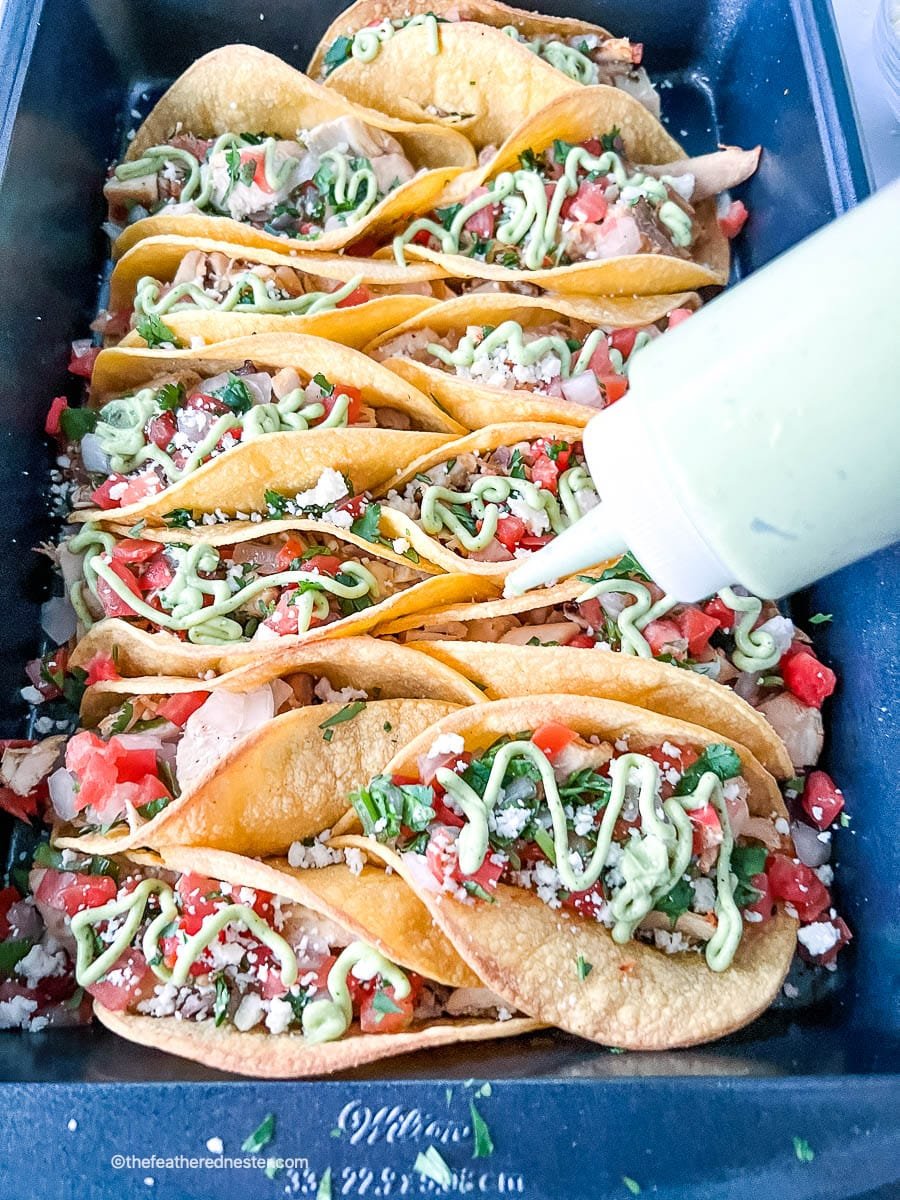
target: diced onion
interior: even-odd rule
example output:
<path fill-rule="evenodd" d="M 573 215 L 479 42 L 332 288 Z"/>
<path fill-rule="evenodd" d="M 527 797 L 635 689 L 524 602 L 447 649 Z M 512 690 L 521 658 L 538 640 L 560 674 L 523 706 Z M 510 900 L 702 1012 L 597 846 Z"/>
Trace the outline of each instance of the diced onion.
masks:
<path fill-rule="evenodd" d="M 604 398 L 598 382 L 592 371 L 587 371 L 562 382 L 562 392 L 568 402 L 599 409 L 604 407 Z"/>
<path fill-rule="evenodd" d="M 819 831 L 802 821 L 796 820 L 791 822 L 790 830 L 794 843 L 797 856 L 801 862 L 808 866 L 815 868 L 823 865 L 829 861 L 831 854 L 831 840 L 824 841 L 819 839 Z"/>
<path fill-rule="evenodd" d="M 73 777 L 65 768 L 60 768 L 48 778 L 48 785 L 51 802 L 54 810 L 60 819 L 68 821 L 73 819 L 83 806 L 79 804 Z"/>
<path fill-rule="evenodd" d="M 103 450 L 99 439 L 95 433 L 87 432 L 81 439 L 80 448 L 83 465 L 88 472 L 105 473 L 109 471 L 109 457 Z"/>
<path fill-rule="evenodd" d="M 48 637 L 57 645 L 62 645 L 75 635 L 77 627 L 77 619 L 75 611 L 67 596 L 53 596 L 43 604 L 41 610 L 41 627 Z"/>

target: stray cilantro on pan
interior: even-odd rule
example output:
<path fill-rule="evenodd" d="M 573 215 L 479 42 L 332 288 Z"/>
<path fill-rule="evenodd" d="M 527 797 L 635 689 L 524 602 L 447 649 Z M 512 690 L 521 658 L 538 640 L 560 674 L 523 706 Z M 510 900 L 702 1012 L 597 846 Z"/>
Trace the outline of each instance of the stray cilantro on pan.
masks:
<path fill-rule="evenodd" d="M 829 613 L 827 614 L 819 612 L 809 617 L 809 624 L 814 625 L 818 625 L 831 622 L 833 618 L 833 614 Z"/>
<path fill-rule="evenodd" d="M 275 1114 L 269 1113 L 260 1124 L 242 1143 L 242 1150 L 249 1153 L 255 1153 L 270 1143 L 275 1133 Z"/>
<path fill-rule="evenodd" d="M 443 1189 L 448 1189 L 452 1182 L 452 1174 L 450 1168 L 435 1146 L 429 1146 L 425 1152 L 420 1152 L 417 1156 L 413 1168 L 415 1172 L 424 1178 L 430 1179 Z"/>
<path fill-rule="evenodd" d="M 487 1125 L 476 1106 L 474 1100 L 471 1100 L 469 1105 L 472 1125 L 473 1143 L 473 1159 L 489 1157 L 494 1152 L 494 1145 Z"/>
<path fill-rule="evenodd" d="M 633 1178 L 626 1176 L 622 1176 L 622 1182 L 626 1189 L 633 1195 L 640 1195 L 642 1190 L 640 1185 Z"/>
<path fill-rule="evenodd" d="M 798 1136 L 793 1136 L 793 1142 L 794 1152 L 798 1161 L 805 1164 L 811 1163 L 814 1159 L 815 1155 L 807 1140 Z"/>
<path fill-rule="evenodd" d="M 316 1194 L 316 1200 L 332 1200 L 332 1172 L 329 1166 L 323 1173 L 319 1182 Z"/>

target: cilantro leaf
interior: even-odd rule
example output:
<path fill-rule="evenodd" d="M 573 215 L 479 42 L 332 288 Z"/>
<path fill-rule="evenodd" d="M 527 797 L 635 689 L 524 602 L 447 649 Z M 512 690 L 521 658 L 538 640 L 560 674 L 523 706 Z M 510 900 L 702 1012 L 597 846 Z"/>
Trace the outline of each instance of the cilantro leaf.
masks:
<path fill-rule="evenodd" d="M 693 890 L 689 882 L 682 878 L 677 881 L 668 894 L 657 901 L 654 908 L 668 916 L 673 925 L 682 914 L 689 910 L 693 897 Z"/>
<path fill-rule="evenodd" d="M 519 154 L 519 161 L 522 169 L 532 171 L 539 171 L 539 165 L 537 157 L 533 149 L 529 147 Z"/>
<path fill-rule="evenodd" d="M 243 380 L 233 374 L 229 373 L 227 382 L 211 394 L 219 399 L 233 412 L 237 414 L 242 414 L 248 411 L 254 404 L 249 390 Z"/>
<path fill-rule="evenodd" d="M 435 215 L 444 229 L 449 231 L 455 218 L 463 206 L 460 202 L 446 207 L 435 209 Z"/>
<path fill-rule="evenodd" d="M 600 580 L 615 579 L 624 576 L 635 576 L 639 579 L 649 581 L 650 577 L 632 553 L 628 551 L 612 566 L 604 571 L 600 576 Z"/>
<path fill-rule="evenodd" d="M 741 774 L 741 760 L 736 751 L 727 745 L 715 743 L 706 747 L 698 759 L 684 773 L 675 788 L 675 794 L 679 796 L 687 795 L 695 790 L 703 774 L 712 771 L 722 782 Z"/>
<path fill-rule="evenodd" d="M 229 1000 L 229 989 L 224 975 L 217 975 L 215 982 L 215 991 L 216 991 L 213 1011 L 215 1027 L 219 1027 L 226 1019 Z"/>
<path fill-rule="evenodd" d="M 372 1008 L 378 1015 L 376 1021 L 380 1022 L 385 1015 L 396 1014 L 402 1013 L 402 1009 L 388 994 L 386 990 L 379 988 L 375 993 L 372 999 Z"/>
<path fill-rule="evenodd" d="M 333 42 L 324 55 L 323 62 L 327 74 L 350 58 L 352 49 L 353 39 L 346 36 L 340 36 Z"/>
<path fill-rule="evenodd" d="M 568 153 L 574 148 L 575 144 L 559 139 L 555 139 L 553 143 L 553 156 L 557 163 L 564 164 L 566 160 Z"/>
<path fill-rule="evenodd" d="M 313 376 L 313 381 L 323 392 L 325 396 L 331 396 L 334 391 L 334 386 L 323 373 L 318 373 Z"/>
<path fill-rule="evenodd" d="M 434 797 L 431 787 L 418 784 L 394 784 L 390 776 L 380 775 L 374 778 L 367 787 L 352 792 L 349 799 L 360 818 L 366 836 L 376 836 L 379 841 L 395 840 L 400 834 L 402 826 L 406 826 L 413 834 L 425 831 L 436 815 L 432 806 Z"/>
<path fill-rule="evenodd" d="M 98 420 L 98 414 L 96 410 L 85 408 L 73 408 L 67 407 L 60 412 L 59 422 L 61 431 L 67 440 L 73 442 L 80 442 L 86 433 L 94 431 Z"/>
<path fill-rule="evenodd" d="M 157 392 L 155 400 L 158 406 L 164 411 L 174 411 L 182 404 L 184 397 L 184 389 L 182 385 L 171 380 L 162 386 Z"/>
<path fill-rule="evenodd" d="M 381 508 L 380 504 L 369 504 L 360 517 L 353 521 L 350 531 L 359 537 L 371 542 L 377 542 L 379 538 L 379 531 Z"/>
<path fill-rule="evenodd" d="M 613 126 L 610 132 L 600 136 L 600 141 L 602 146 L 605 151 L 615 151 L 615 143 L 621 136 L 621 131 L 617 126 Z"/>
<path fill-rule="evenodd" d="M 148 349 L 154 349 L 165 343 L 170 344 L 176 348 L 184 347 L 171 328 L 164 323 L 158 315 L 152 314 L 138 320 L 136 327 L 137 333 L 146 343 Z"/>
<path fill-rule="evenodd" d="M 179 508 L 169 512 L 163 516 L 163 520 L 168 527 L 186 528 L 190 526 L 193 520 L 193 516 L 190 510 Z"/>

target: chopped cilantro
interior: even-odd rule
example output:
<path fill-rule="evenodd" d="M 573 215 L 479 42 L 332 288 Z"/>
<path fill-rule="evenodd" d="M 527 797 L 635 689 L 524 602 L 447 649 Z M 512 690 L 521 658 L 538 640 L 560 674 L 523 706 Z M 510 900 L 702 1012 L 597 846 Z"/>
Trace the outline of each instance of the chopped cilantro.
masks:
<path fill-rule="evenodd" d="M 403 556 L 408 558 L 412 562 L 417 565 L 420 561 L 420 557 L 417 551 L 413 547 L 409 547 L 406 551 L 403 552 Z"/>
<path fill-rule="evenodd" d="M 334 730 L 331 728 L 327 728 L 323 733 L 323 739 L 326 743 L 330 743 L 333 739 L 334 735 Z"/>
<path fill-rule="evenodd" d="M 494 1147 L 487 1124 L 479 1112 L 473 1099 L 469 1105 L 471 1117 L 473 1138 L 473 1159 L 489 1157 L 493 1153 Z"/>
<path fill-rule="evenodd" d="M 177 508 L 163 515 L 163 519 L 166 525 L 170 528 L 176 527 L 181 528 L 185 528 L 190 526 L 193 520 L 193 516 L 191 512 L 184 508 Z"/>
<path fill-rule="evenodd" d="M 693 890 L 689 882 L 681 877 L 675 884 L 668 893 L 655 903 L 654 908 L 668 916 L 673 925 L 681 915 L 689 909 L 693 896 Z"/>
<path fill-rule="evenodd" d="M 333 1138 L 337 1138 L 339 1139 L 342 1135 L 342 1130 L 338 1127 L 333 1127 L 330 1131 L 330 1136 Z"/>
<path fill-rule="evenodd" d="M 362 539 L 376 543 L 379 539 L 379 531 L 381 508 L 380 504 L 369 504 L 360 517 L 353 521 L 350 531 Z"/>
<path fill-rule="evenodd" d="M 219 399 L 233 412 L 237 414 L 242 414 L 250 410 L 253 405 L 253 400 L 249 390 L 243 380 L 230 372 L 226 383 L 211 394 Z"/>
<path fill-rule="evenodd" d="M 509 476 L 513 478 L 526 479 L 525 468 L 520 450 L 514 449 L 510 460 L 509 469 Z"/>
<path fill-rule="evenodd" d="M 841 828 L 846 828 L 850 826 L 851 822 L 851 818 L 849 814 L 843 812 L 840 814 L 839 821 Z"/>
<path fill-rule="evenodd" d="M 268 514 L 271 517 L 283 517 L 286 512 L 286 497 L 275 491 L 268 489 L 263 493 Z"/>
<path fill-rule="evenodd" d="M 327 1167 L 320 1178 L 316 1194 L 316 1200 L 332 1200 L 332 1172 L 330 1167 Z"/>
<path fill-rule="evenodd" d="M 177 409 L 183 401 L 184 395 L 184 390 L 181 384 L 171 381 L 158 388 L 155 399 L 158 406 L 164 411 L 173 411 Z"/>
<path fill-rule="evenodd" d="M 463 206 L 460 202 L 443 208 L 439 208 L 435 209 L 435 215 L 444 229 L 449 231 L 455 218 Z"/>
<path fill-rule="evenodd" d="M 329 730 L 338 725 L 351 720 L 366 708 L 366 702 L 363 700 L 356 700 L 347 704 L 338 711 L 320 723 L 319 728 L 325 730 Z"/>
<path fill-rule="evenodd" d="M 242 1150 L 248 1153 L 255 1153 L 264 1147 L 272 1140 L 275 1130 L 275 1115 L 270 1113 L 263 1120 L 260 1124 L 244 1141 L 241 1146 Z"/>
<path fill-rule="evenodd" d="M 425 831 L 435 815 L 432 805 L 434 797 L 431 788 L 420 784 L 394 784 L 388 775 L 379 775 L 372 780 L 367 788 L 358 789 L 350 794 L 350 801 L 360 818 L 365 834 L 386 841 L 398 838 L 403 825 L 414 834 Z"/>
<path fill-rule="evenodd" d="M 559 139 L 555 139 L 553 143 L 553 156 L 556 162 L 560 164 L 564 164 L 566 160 L 568 153 L 574 148 L 575 144 Z"/>
<path fill-rule="evenodd" d="M 386 732 L 390 732 L 393 728 L 391 723 L 389 721 L 385 721 L 382 729 Z"/>
<path fill-rule="evenodd" d="M 632 553 L 628 551 L 611 567 L 606 569 L 600 576 L 600 580 L 614 579 L 625 575 L 636 576 L 643 581 L 649 581 L 650 577 Z"/>
<path fill-rule="evenodd" d="M 171 328 L 164 323 L 158 315 L 152 314 L 138 320 L 136 327 L 137 333 L 146 343 L 149 349 L 157 348 L 163 344 L 170 344 L 176 348 L 182 348 L 182 344 Z"/>
<path fill-rule="evenodd" d="M 807 1140 L 794 1135 L 793 1140 L 794 1153 L 799 1162 L 806 1164 L 810 1163 L 814 1160 L 815 1155 Z"/>
<path fill-rule="evenodd" d="M 529 147 L 519 155 L 519 161 L 522 169 L 532 171 L 539 171 L 539 163 L 536 155 L 533 149 Z"/>
<path fill-rule="evenodd" d="M 612 130 L 608 133 L 601 135 L 599 139 L 604 150 L 607 151 L 615 151 L 615 141 L 621 137 L 621 131 L 617 126 L 613 126 Z"/>
<path fill-rule="evenodd" d="M 547 830 L 540 826 L 535 829 L 534 840 L 552 864 L 556 864 L 556 856 L 554 842 Z"/>
<path fill-rule="evenodd" d="M 641 1194 L 641 1187 L 633 1178 L 626 1176 L 622 1176 L 622 1182 L 628 1191 L 633 1195 L 637 1195 Z"/>
<path fill-rule="evenodd" d="M 583 956 L 579 954 L 576 960 L 576 970 L 578 979 L 583 982 L 589 975 L 593 968 L 593 964 L 585 960 Z"/>
<path fill-rule="evenodd" d="M 734 846 L 732 850 L 731 863 L 731 870 L 738 880 L 734 892 L 734 900 L 739 908 L 754 904 L 761 894 L 751 883 L 752 877 L 764 872 L 767 855 L 765 848 L 760 846 Z"/>
<path fill-rule="evenodd" d="M 715 742 L 705 748 L 698 759 L 685 771 L 675 788 L 675 794 L 679 796 L 686 795 L 694 791 L 704 773 L 713 772 L 722 782 L 741 774 L 741 760 L 736 751 L 729 746 Z"/>
<path fill-rule="evenodd" d="M 86 433 L 93 431 L 98 421 L 98 414 L 95 410 L 86 408 L 71 408 L 67 407 L 60 412 L 59 421 L 61 431 L 67 440 L 71 442 L 80 442 Z"/>
<path fill-rule="evenodd" d="M 313 376 L 313 381 L 323 392 L 326 396 L 330 396 L 334 391 L 334 385 L 329 381 L 325 375 L 321 373 L 318 373 Z"/>
<path fill-rule="evenodd" d="M 402 1009 L 387 993 L 383 988 L 379 988 L 375 993 L 372 999 L 372 1008 L 377 1013 L 376 1022 L 380 1022 L 385 1015 L 396 1014 L 402 1013 Z"/>
<path fill-rule="evenodd" d="M 159 814 L 169 803 L 169 797 L 162 796 L 138 807 L 137 812 L 148 821 Z"/>
<path fill-rule="evenodd" d="M 3 941 L 0 945 L 0 974 L 8 975 L 12 973 L 17 963 L 27 955 L 32 948 L 33 942 L 30 938 Z"/>
<path fill-rule="evenodd" d="M 589 768 L 584 768 L 570 774 L 566 780 L 560 787 L 560 795 L 563 800 L 572 802 L 577 801 L 582 804 L 592 803 L 600 807 L 605 806 L 609 799 L 611 788 L 610 780 Z"/>
<path fill-rule="evenodd" d="M 463 881 L 463 886 L 466 892 L 479 899 L 491 903 L 495 903 L 495 898 L 485 888 L 474 880 L 468 879 Z"/>
<path fill-rule="evenodd" d="M 831 622 L 833 618 L 833 614 L 827 614 L 819 612 L 813 615 L 809 619 L 809 624 L 813 625 L 817 625 Z"/>
<path fill-rule="evenodd" d="M 326 72 L 330 72 L 347 60 L 351 55 L 353 39 L 346 36 L 340 36 L 333 42 L 324 55 L 323 62 Z"/>

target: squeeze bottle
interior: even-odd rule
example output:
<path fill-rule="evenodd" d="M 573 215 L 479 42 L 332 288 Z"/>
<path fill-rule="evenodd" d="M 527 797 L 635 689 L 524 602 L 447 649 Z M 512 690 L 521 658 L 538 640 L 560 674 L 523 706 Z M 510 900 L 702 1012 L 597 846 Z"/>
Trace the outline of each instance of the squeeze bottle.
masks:
<path fill-rule="evenodd" d="M 695 601 L 735 582 L 764 598 L 783 596 L 900 539 L 900 180 L 761 269 L 634 356 L 627 396 L 589 421 L 583 436 L 585 459 L 603 502 L 508 575 L 505 594 L 516 595 L 631 550 L 658 585 L 683 602 Z"/>

